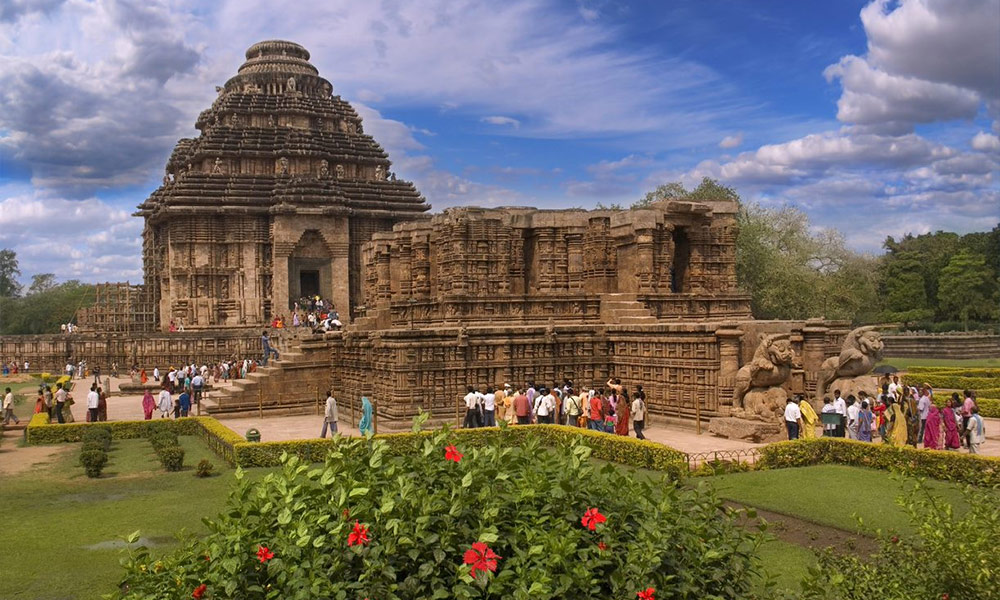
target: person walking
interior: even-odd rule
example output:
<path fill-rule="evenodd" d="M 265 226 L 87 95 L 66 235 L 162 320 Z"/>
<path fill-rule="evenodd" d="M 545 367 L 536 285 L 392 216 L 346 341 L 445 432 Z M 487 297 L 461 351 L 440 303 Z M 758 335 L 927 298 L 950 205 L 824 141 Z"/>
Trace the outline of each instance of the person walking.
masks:
<path fill-rule="evenodd" d="M 799 438 L 799 433 L 802 422 L 802 417 L 800 408 L 793 398 L 789 397 L 786 400 L 786 405 L 784 415 L 789 440 L 795 440 Z"/>
<path fill-rule="evenodd" d="M 496 422 L 495 418 L 496 412 L 496 395 L 492 387 L 487 387 L 486 393 L 483 397 L 484 423 L 484 427 L 496 427 Z"/>
<path fill-rule="evenodd" d="M 872 442 L 872 432 L 874 420 L 874 415 L 870 409 L 867 399 L 861 402 L 861 408 L 858 415 L 858 429 L 857 438 L 859 441 Z"/>
<path fill-rule="evenodd" d="M 373 415 L 373 405 L 367 396 L 362 396 L 362 416 L 359 422 L 359 430 L 361 435 L 374 434 Z"/>
<path fill-rule="evenodd" d="M 333 395 L 331 390 L 328 391 L 325 407 L 323 426 L 321 432 L 321 438 L 326 438 L 328 428 L 334 434 L 338 433 L 338 408 L 336 400 Z"/>
<path fill-rule="evenodd" d="M 969 443 L 968 447 L 970 454 L 979 454 L 981 445 L 986 441 L 984 422 L 982 418 L 979 414 L 979 410 L 978 406 L 973 406 L 970 412 L 970 417 L 966 425 Z"/>
<path fill-rule="evenodd" d="M 271 346 L 269 337 L 267 331 L 263 329 L 261 339 L 262 348 L 264 356 L 263 357 L 262 366 L 266 366 L 269 358 L 273 354 L 275 360 L 280 360 L 278 351 Z"/>
<path fill-rule="evenodd" d="M 151 391 L 147 389 L 144 393 L 142 400 L 142 407 L 145 420 L 151 420 L 153 412 L 156 408 L 156 404 Z"/>
<path fill-rule="evenodd" d="M 517 424 L 522 425 L 530 424 L 531 420 L 531 403 L 523 389 L 519 388 L 514 399 L 513 406 L 514 412 L 517 420 Z"/>
<path fill-rule="evenodd" d="M 569 388 L 564 391 L 566 398 L 564 402 L 567 419 L 567 425 L 574 427 L 580 427 L 580 419 L 583 411 L 580 397 L 574 393 L 573 388 Z"/>
<path fill-rule="evenodd" d="M 98 420 L 105 423 L 108 419 L 107 415 L 108 407 L 107 399 L 108 397 L 107 393 L 102 390 L 104 389 L 98 386 L 97 391 L 99 396 L 98 407 Z"/>
<path fill-rule="evenodd" d="M 595 390 L 590 390 L 589 397 L 589 404 L 588 425 L 589 429 L 596 431 L 602 430 L 604 421 L 603 414 L 603 402 L 601 397 L 603 394 L 603 388 L 600 394 L 595 393 Z"/>
<path fill-rule="evenodd" d="M 471 386 L 467 386 L 467 394 L 462 398 L 466 408 L 466 412 L 463 424 L 463 428 L 476 428 L 478 425 L 478 398 L 475 389 Z"/>
<path fill-rule="evenodd" d="M 166 382 L 160 392 L 157 406 L 160 412 L 162 418 L 168 418 L 173 411 L 173 401 Z"/>
<path fill-rule="evenodd" d="M 97 422 L 99 415 L 99 405 L 100 399 L 96 384 L 92 384 L 90 391 L 87 396 L 88 422 Z"/>
<path fill-rule="evenodd" d="M 842 396 L 840 389 L 834 391 L 834 398 L 833 403 L 834 411 L 839 415 L 840 419 L 839 425 L 835 428 L 834 436 L 842 438 L 846 437 L 847 413 L 847 407 L 846 402 Z"/>
<path fill-rule="evenodd" d="M 819 418 L 811 404 L 804 396 L 799 395 L 799 408 L 802 416 L 803 426 L 800 436 L 803 438 L 816 438 L 815 427 Z"/>
<path fill-rule="evenodd" d="M 175 418 L 180 417 L 187 417 L 189 413 L 191 405 L 191 397 L 190 392 L 186 389 L 184 389 L 178 399 L 177 406 L 175 409 Z"/>
<path fill-rule="evenodd" d="M 920 421 L 920 426 L 918 434 L 918 440 L 925 440 L 926 436 L 925 435 L 926 426 L 931 406 L 931 397 L 929 388 L 925 386 L 921 390 L 917 405 Z"/>
<path fill-rule="evenodd" d="M 54 417 L 56 418 L 57 422 L 61 424 L 65 422 L 63 409 L 64 409 L 66 400 L 68 393 L 63 387 L 63 383 L 57 383 L 57 390 L 54 396 L 55 403 L 54 406 Z"/>
<path fill-rule="evenodd" d="M 932 404 L 928 410 L 928 415 L 924 425 L 924 449 L 941 450 L 941 425 L 942 421 L 939 409 Z"/>
<path fill-rule="evenodd" d="M 2 405 L 4 414 L 3 421 L 4 425 L 8 424 L 12 419 L 16 425 L 20 422 L 18 418 L 14 413 L 13 408 L 14 399 L 12 391 L 10 387 L 6 387 Z"/>
<path fill-rule="evenodd" d="M 535 404 L 533 410 L 539 424 L 552 424 L 556 404 L 555 399 L 550 390 L 543 388 L 540 391 L 541 395 L 536 398 Z"/>
<path fill-rule="evenodd" d="M 637 439 L 644 440 L 646 439 L 643 432 L 645 423 L 646 409 L 645 394 L 640 384 L 635 393 L 631 408 L 631 415 L 636 436 Z"/>
<path fill-rule="evenodd" d="M 860 405 L 854 395 L 849 395 L 846 400 L 847 404 L 847 438 L 857 440 L 858 438 Z"/>

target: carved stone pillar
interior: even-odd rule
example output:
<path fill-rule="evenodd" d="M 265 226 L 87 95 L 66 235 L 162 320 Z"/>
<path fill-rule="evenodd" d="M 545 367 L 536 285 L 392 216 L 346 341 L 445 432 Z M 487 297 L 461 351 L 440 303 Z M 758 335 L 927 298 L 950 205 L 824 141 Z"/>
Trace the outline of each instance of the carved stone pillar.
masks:
<path fill-rule="evenodd" d="M 802 365 L 804 373 L 804 386 L 807 397 L 813 397 L 816 392 L 820 368 L 826 357 L 826 338 L 830 328 L 823 325 L 821 320 L 808 320 L 802 331 L 803 342 L 802 347 Z"/>
<path fill-rule="evenodd" d="M 733 324 L 728 324 L 723 326 L 715 332 L 719 347 L 720 367 L 718 381 L 718 396 L 720 407 L 720 412 L 724 412 L 723 406 L 732 406 L 735 388 L 735 378 L 740 366 L 739 362 L 740 356 L 740 341 L 744 333 Z"/>

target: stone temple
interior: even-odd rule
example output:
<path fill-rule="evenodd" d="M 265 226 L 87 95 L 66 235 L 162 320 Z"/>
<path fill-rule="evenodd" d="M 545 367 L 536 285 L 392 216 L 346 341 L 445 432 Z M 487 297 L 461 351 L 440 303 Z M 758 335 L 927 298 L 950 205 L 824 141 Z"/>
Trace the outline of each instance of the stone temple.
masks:
<path fill-rule="evenodd" d="M 385 151 L 364 131 L 361 119 L 349 104 L 332 93 L 332 83 L 320 77 L 305 48 L 287 41 L 266 41 L 251 46 L 238 73 L 218 89 L 218 98 L 196 119 L 200 137 L 179 140 L 167 163 L 163 185 L 139 206 L 138 215 L 145 219 L 143 257 L 147 290 L 157 310 L 157 325 L 162 329 L 172 321 L 187 328 L 230 327 L 266 323 L 272 315 L 290 315 L 290 302 L 304 296 L 329 297 L 346 317 L 362 304 L 361 249 L 374 233 L 391 230 L 393 224 L 419 215 L 430 208 L 411 183 L 396 180 Z"/>
<path fill-rule="evenodd" d="M 628 387 L 643 384 L 652 420 L 741 421 L 723 433 L 744 436 L 747 421 L 774 424 L 787 393 L 812 394 L 870 366 L 881 347 L 877 332 L 851 330 L 846 322 L 755 321 L 736 279 L 737 203 L 723 199 L 691 202 L 665 198 L 641 210 L 543 210 L 531 208 L 454 208 L 435 215 L 413 184 L 396 179 L 385 151 L 364 130 L 360 117 L 316 71 L 305 48 L 287 41 L 265 41 L 251 46 L 237 74 L 218 89 L 216 101 L 196 119 L 200 137 L 180 140 L 168 161 L 163 184 L 142 204 L 144 284 L 101 286 L 97 305 L 80 313 L 81 334 L 0 338 L 0 355 L 26 358 L 41 368 L 60 370 L 67 360 L 85 358 L 92 365 L 139 363 L 147 368 L 260 354 L 260 329 L 276 315 L 288 316 L 294 300 L 316 294 L 333 301 L 347 326 L 340 332 L 274 331 L 283 358 L 227 389 L 210 393 L 204 407 L 214 414 L 313 411 L 324 390 L 332 387 L 349 422 L 362 395 L 374 399 L 379 430 L 405 429 L 418 410 L 429 411 L 434 422 L 457 421 L 467 385 L 554 384 L 570 378 L 578 386 L 595 387 L 616 376 Z M 167 333 L 170 323 L 185 327 L 183 332 Z"/>

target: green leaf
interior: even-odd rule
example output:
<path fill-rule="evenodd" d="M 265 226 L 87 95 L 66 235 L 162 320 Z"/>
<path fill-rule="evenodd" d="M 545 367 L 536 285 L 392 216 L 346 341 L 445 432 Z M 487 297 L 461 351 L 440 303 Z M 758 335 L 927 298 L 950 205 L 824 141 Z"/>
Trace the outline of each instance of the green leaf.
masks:
<path fill-rule="evenodd" d="M 467 488 L 471 486 L 473 481 L 473 472 L 469 471 L 463 478 L 461 484 L 463 488 Z"/>
<path fill-rule="evenodd" d="M 362 496 L 368 494 L 370 488 L 364 487 L 357 487 L 350 490 L 349 497 L 352 498 L 358 496 Z"/>

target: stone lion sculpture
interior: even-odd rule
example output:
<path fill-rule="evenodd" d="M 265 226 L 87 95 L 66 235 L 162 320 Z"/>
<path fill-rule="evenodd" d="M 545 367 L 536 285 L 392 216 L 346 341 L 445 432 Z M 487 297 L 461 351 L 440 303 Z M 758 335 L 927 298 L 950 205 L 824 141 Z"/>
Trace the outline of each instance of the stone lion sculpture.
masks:
<path fill-rule="evenodd" d="M 871 325 L 854 329 L 846 336 L 839 355 L 825 360 L 821 365 L 818 392 L 818 398 L 823 398 L 832 383 L 838 379 L 859 377 L 870 373 L 880 358 L 884 345 L 879 332 Z"/>
<path fill-rule="evenodd" d="M 763 391 L 761 398 L 780 395 L 783 408 L 784 390 L 779 393 L 768 393 L 774 388 L 779 388 L 789 378 L 795 357 L 788 334 L 768 334 L 762 335 L 752 361 L 739 369 L 736 375 L 734 405 L 735 407 L 744 409 L 744 414 L 749 417 L 765 418 L 765 413 L 771 411 L 773 407 L 765 406 L 761 399 L 757 399 L 752 402 L 745 401 L 750 391 Z"/>

